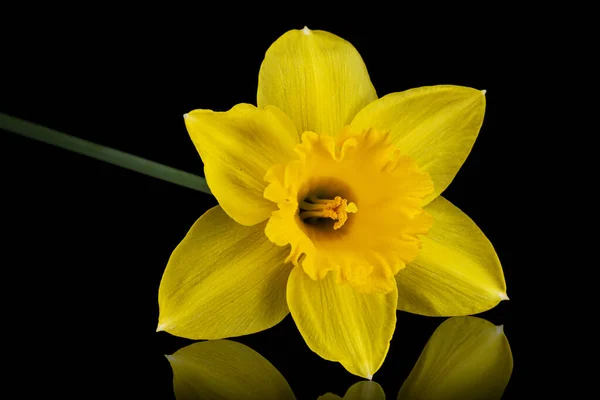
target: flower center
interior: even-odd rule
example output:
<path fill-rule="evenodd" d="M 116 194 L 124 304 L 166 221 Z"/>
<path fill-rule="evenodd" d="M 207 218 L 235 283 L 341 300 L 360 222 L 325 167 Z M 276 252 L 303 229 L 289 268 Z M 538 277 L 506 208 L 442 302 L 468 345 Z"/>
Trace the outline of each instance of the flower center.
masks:
<path fill-rule="evenodd" d="M 323 219 L 331 219 L 335 221 L 332 229 L 336 230 L 342 227 L 348 219 L 348 213 L 356 213 L 358 209 L 355 203 L 347 201 L 339 196 L 335 196 L 334 200 L 328 199 L 320 199 L 316 195 L 312 195 L 299 202 L 299 218 L 306 223 L 316 225 Z"/>
<path fill-rule="evenodd" d="M 324 279 L 328 273 L 334 273 L 337 283 L 347 283 L 361 293 L 387 293 L 396 287 L 394 275 L 417 257 L 421 246 L 419 236 L 427 233 L 432 223 L 432 217 L 423 210 L 423 201 L 433 190 L 433 184 L 428 174 L 422 171 L 410 157 L 401 153 L 391 141 L 389 133 L 371 129 L 358 132 L 346 127 L 335 136 L 306 132 L 302 136 L 302 143 L 295 148 L 298 158 L 271 167 L 264 178 L 269 184 L 264 191 L 264 197 L 277 204 L 265 228 L 265 233 L 269 240 L 279 246 L 290 245 L 290 253 L 285 260 L 299 267 L 314 280 Z"/>

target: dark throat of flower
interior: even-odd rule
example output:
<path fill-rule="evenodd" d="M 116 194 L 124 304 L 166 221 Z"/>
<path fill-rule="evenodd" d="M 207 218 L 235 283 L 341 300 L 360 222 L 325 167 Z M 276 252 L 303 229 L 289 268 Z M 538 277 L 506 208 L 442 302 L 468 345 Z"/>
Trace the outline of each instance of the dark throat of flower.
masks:
<path fill-rule="evenodd" d="M 299 218 L 305 223 L 322 227 L 329 225 L 328 222 L 334 221 L 333 226 L 334 230 L 340 229 L 345 224 L 348 219 L 348 213 L 356 213 L 358 209 L 355 203 L 351 202 L 337 195 L 332 199 L 323 199 L 319 198 L 315 195 L 310 195 L 299 202 Z"/>

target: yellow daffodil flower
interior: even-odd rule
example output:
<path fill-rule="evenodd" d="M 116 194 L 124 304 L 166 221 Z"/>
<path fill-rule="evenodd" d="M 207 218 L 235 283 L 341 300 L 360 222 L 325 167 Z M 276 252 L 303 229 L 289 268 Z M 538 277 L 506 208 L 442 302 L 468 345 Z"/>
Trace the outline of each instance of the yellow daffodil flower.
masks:
<path fill-rule="evenodd" d="M 472 148 L 484 118 L 485 92 L 476 89 L 448 85 L 417 88 L 378 98 L 362 59 L 353 45 L 331 33 L 306 29 L 286 32 L 268 50 L 259 72 L 257 107 L 241 103 L 225 113 L 197 109 L 185 115 L 185 125 L 205 165 L 206 181 L 219 204 L 200 217 L 170 257 L 159 290 L 159 330 L 191 339 L 217 339 L 251 334 L 274 326 L 290 313 L 309 347 L 325 359 L 340 362 L 350 373 L 371 379 L 385 359 L 396 324 L 396 309 L 429 316 L 452 316 L 473 314 L 487 310 L 507 298 L 502 267 L 490 242 L 470 218 L 440 195 L 453 179 Z"/>
<path fill-rule="evenodd" d="M 501 326 L 497 327 L 485 320 L 473 317 L 454 317 L 443 322 L 430 338 L 410 374 L 403 384 L 397 396 L 398 400 L 435 399 L 479 399 L 492 400 L 501 398 L 512 374 L 513 362 L 510 346 Z M 273 365 L 258 353 L 245 345 L 227 340 L 215 340 L 195 343 L 166 356 L 172 367 L 174 392 L 178 400 L 203 399 L 243 400 L 260 399 L 297 400 L 287 381 Z M 380 385 L 373 381 L 362 380 L 352 385 L 344 395 L 343 400 L 385 400 L 386 396 Z M 329 392 L 318 397 L 318 400 L 342 400 L 339 395 Z"/>

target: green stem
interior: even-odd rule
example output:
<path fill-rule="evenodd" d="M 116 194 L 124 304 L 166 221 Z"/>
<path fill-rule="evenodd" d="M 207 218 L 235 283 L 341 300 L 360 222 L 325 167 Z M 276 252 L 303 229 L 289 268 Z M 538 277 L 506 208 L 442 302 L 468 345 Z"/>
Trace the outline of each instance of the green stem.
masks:
<path fill-rule="evenodd" d="M 85 140 L 36 124 L 2 113 L 0 113 L 0 129 L 1 129 L 81 154 L 159 179 L 206 193 L 211 194 L 205 179 L 199 176 L 170 167 L 133 155 Z"/>

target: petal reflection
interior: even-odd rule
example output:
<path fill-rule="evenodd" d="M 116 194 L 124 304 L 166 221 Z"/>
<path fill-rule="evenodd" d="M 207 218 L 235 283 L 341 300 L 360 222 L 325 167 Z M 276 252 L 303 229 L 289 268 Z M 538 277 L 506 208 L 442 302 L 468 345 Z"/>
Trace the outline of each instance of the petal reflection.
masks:
<path fill-rule="evenodd" d="M 385 394 L 380 385 L 372 381 L 360 381 L 350 387 L 343 398 L 343 400 L 385 400 Z M 331 393 L 327 393 L 318 397 L 318 400 L 341 400 L 342 397 Z"/>
<path fill-rule="evenodd" d="M 217 400 L 260 400 L 269 399 L 296 400 L 293 392 L 285 379 L 274 366 L 257 352 L 242 344 L 227 340 L 215 340 L 195 343 L 167 356 L 173 370 L 173 382 L 175 397 L 179 400 L 204 399 Z"/>
<path fill-rule="evenodd" d="M 398 400 L 429 399 L 500 399 L 512 373 L 513 363 L 510 346 L 501 326 L 497 327 L 485 320 L 474 317 L 455 317 L 447 320 L 438 327 L 426 345 L 411 373 L 403 385 L 398 395 Z"/>

